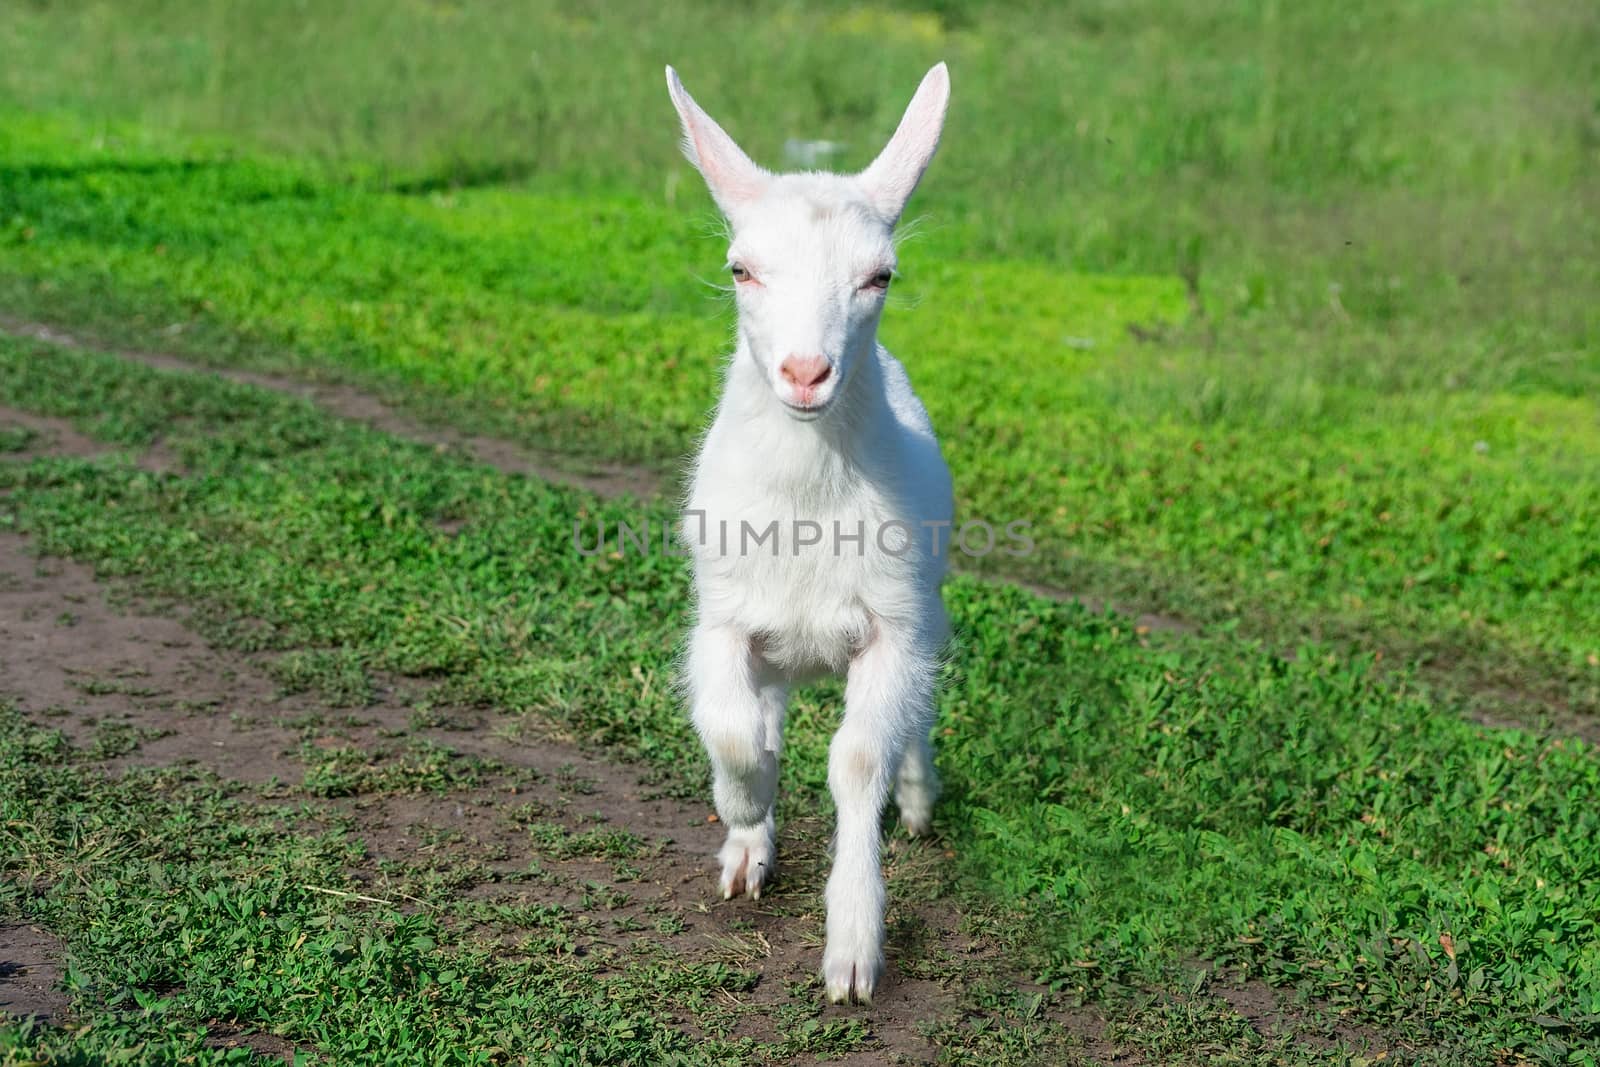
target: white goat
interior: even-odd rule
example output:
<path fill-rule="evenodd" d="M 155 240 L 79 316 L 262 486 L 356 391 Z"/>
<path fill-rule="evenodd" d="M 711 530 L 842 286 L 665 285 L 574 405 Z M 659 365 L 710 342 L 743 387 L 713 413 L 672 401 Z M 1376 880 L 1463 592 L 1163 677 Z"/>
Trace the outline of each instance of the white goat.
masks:
<path fill-rule="evenodd" d="M 697 612 L 685 667 L 694 723 L 714 765 L 714 802 L 728 835 L 720 854 L 723 897 L 760 896 L 775 869 L 774 804 L 788 687 L 823 675 L 847 673 L 844 716 L 830 746 L 828 782 L 838 810 L 834 865 L 826 887 L 827 927 L 822 972 L 829 1000 L 869 1002 L 883 970 L 885 892 L 880 864 L 880 817 L 893 780 L 902 822 L 914 835 L 927 832 L 938 787 L 930 738 L 937 659 L 950 630 L 941 597 L 952 513 L 951 481 L 928 417 L 903 368 L 875 338 L 895 263 L 893 229 L 938 145 L 950 89 L 943 63 L 927 73 L 893 137 L 874 163 L 859 175 L 771 174 L 758 167 L 690 97 L 672 68 L 666 68 L 669 91 L 683 123 L 685 153 L 702 174 L 733 232 L 728 257 L 738 311 L 738 336 L 717 414 L 698 455 L 683 533 L 693 557 Z"/>

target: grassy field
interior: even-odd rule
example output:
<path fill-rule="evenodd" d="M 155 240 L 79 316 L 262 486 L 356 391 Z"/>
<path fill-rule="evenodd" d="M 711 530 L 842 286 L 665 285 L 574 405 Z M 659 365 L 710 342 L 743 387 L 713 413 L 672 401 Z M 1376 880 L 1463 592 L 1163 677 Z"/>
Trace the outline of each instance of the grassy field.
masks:
<path fill-rule="evenodd" d="M 1186 1 L 1004 8 L 948 3 L 746 9 L 652 5 L 138 3 L 21 6 L 1 18 L 0 111 L 0 316 L 96 338 L 98 352 L 0 337 L 0 406 L 57 422 L 1 427 L 0 526 L 187 613 L 220 653 L 245 657 L 307 708 L 279 783 L 264 788 L 204 769 L 124 764 L 178 724 L 79 727 L 0 689 L 0 917 L 41 924 L 66 945 L 73 1025 L 0 1029 L 0 1062 L 255 1056 L 205 1045 L 221 1026 L 277 1036 L 336 1061 L 482 1061 L 703 1062 L 902 1053 L 879 1026 L 829 1010 L 797 979 L 773 1008 L 749 956 L 650 949 L 693 915 L 561 897 L 579 863 L 597 901 L 630 894 L 680 847 L 577 821 L 496 822 L 500 851 L 454 840 L 437 858 L 386 855 L 360 813 L 422 796 L 495 810 L 514 787 L 571 816 L 588 795 L 550 768 L 532 771 L 430 729 L 469 708 L 508 745 L 554 736 L 637 766 L 662 797 L 704 803 L 704 767 L 667 681 L 684 620 L 685 578 L 674 559 L 581 560 L 570 551 L 572 518 L 667 516 L 663 501 L 620 502 L 505 474 L 252 387 L 118 359 L 126 348 L 361 388 L 427 422 L 673 477 L 711 406 L 730 324 L 710 203 L 680 156 L 659 69 L 667 60 L 758 160 L 780 165 L 787 137 L 846 141 L 840 167 L 867 160 L 930 61 L 949 60 L 956 90 L 945 146 L 920 194 L 883 334 L 907 363 L 945 441 L 965 516 L 1033 522 L 1038 554 L 977 563 L 947 594 L 961 635 L 941 706 L 946 796 L 934 848 L 901 841 L 896 905 L 930 929 L 957 928 L 994 952 L 962 953 L 903 924 L 895 966 L 958 997 L 922 1021 L 923 1041 L 954 1062 L 1101 1062 L 1115 1047 L 1152 1062 L 1344 1061 L 1593 1063 L 1600 1036 L 1600 768 L 1592 748 L 1600 690 L 1600 16 L 1584 4 L 1228 5 Z M 783 847 L 823 864 L 823 749 L 839 692 L 822 686 L 797 708 Z M 1259 982 L 1296 999 L 1309 1039 L 1273 1038 L 1226 990 Z M 1172 635 L 1022 590 L 1016 581 L 1184 619 Z M 815 885 L 799 873 L 779 911 L 814 922 Z"/>

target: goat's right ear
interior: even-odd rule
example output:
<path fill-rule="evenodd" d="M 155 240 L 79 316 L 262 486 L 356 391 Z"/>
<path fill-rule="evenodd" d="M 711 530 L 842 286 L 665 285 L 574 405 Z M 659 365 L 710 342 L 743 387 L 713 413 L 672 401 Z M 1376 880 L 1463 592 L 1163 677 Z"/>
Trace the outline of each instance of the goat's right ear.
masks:
<path fill-rule="evenodd" d="M 669 93 L 681 119 L 684 133 L 683 152 L 702 175 L 722 213 L 731 219 L 742 207 L 760 199 L 773 176 L 752 162 L 732 139 L 692 98 L 671 66 L 666 66 L 666 76 Z"/>

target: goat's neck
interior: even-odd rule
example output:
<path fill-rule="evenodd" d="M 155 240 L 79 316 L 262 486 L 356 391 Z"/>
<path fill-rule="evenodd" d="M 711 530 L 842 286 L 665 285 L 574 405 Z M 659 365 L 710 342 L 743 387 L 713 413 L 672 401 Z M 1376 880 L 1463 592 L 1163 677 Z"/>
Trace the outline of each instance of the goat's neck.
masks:
<path fill-rule="evenodd" d="M 746 453 L 760 481 L 798 495 L 826 494 L 874 477 L 875 459 L 884 456 L 881 437 L 892 424 L 876 339 L 856 357 L 832 407 L 816 420 L 802 421 L 789 414 L 742 343 L 734 357 L 725 386 L 722 411 L 731 432 L 727 444 Z"/>

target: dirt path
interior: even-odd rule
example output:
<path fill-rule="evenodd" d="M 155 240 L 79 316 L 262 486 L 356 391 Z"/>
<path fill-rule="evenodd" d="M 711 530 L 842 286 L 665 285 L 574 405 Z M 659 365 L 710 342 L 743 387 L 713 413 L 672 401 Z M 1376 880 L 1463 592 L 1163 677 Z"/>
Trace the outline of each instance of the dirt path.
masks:
<path fill-rule="evenodd" d="M 394 436 L 434 446 L 461 449 L 483 464 L 505 472 L 578 487 L 608 498 L 629 495 L 647 499 L 659 496 L 666 484 L 660 473 L 645 467 L 585 460 L 580 463 L 563 453 L 538 449 L 492 436 L 468 433 L 419 421 L 366 390 L 349 385 L 309 381 L 283 376 L 204 365 L 172 355 L 101 345 L 49 326 L 0 315 L 0 331 L 63 347 L 104 352 L 151 368 L 206 374 L 308 400 L 330 414 L 367 425 Z"/>

